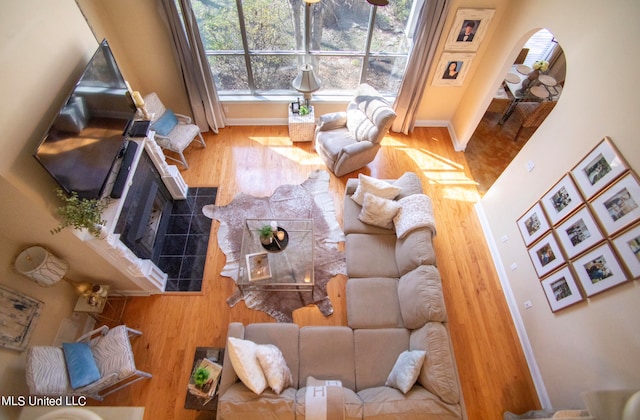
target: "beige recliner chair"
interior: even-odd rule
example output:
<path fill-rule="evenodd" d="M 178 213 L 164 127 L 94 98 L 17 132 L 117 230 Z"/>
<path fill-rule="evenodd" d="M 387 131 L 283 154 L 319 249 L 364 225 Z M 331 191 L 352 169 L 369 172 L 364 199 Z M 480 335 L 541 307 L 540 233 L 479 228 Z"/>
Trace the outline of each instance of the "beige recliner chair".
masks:
<path fill-rule="evenodd" d="M 337 176 L 342 176 L 365 166 L 373 160 L 381 146 L 380 143 L 397 116 L 389 104 L 374 88 L 367 84 L 361 84 L 358 88 L 355 96 L 348 105 L 346 112 L 339 112 L 322 115 L 319 119 L 315 134 L 315 149 L 330 170 Z"/>

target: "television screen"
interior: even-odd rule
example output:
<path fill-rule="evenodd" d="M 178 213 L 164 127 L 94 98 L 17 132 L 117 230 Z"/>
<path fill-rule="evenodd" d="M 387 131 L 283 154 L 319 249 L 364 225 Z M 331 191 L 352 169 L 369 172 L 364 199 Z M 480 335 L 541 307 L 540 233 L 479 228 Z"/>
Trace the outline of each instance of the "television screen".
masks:
<path fill-rule="evenodd" d="M 103 194 L 114 163 L 123 148 L 127 129 L 136 112 L 136 108 L 123 77 L 106 40 L 103 40 L 45 135 L 34 156 L 68 194 L 76 191 L 81 198 L 100 198 Z"/>

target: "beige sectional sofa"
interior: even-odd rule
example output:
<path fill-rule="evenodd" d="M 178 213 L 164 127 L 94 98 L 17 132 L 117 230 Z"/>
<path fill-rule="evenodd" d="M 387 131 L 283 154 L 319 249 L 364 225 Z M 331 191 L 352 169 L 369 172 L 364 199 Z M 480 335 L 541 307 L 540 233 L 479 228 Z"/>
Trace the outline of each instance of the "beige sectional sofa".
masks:
<path fill-rule="evenodd" d="M 361 222 L 358 217 L 363 208 L 350 198 L 360 183 L 357 179 L 350 179 L 347 184 L 343 216 L 345 233 L 348 279 L 346 288 L 348 326 L 308 326 L 300 328 L 296 324 L 271 323 L 243 325 L 239 323 L 230 323 L 228 335 L 261 344 L 272 344 L 280 349 L 293 378 L 293 384 L 278 394 L 267 388 L 258 396 L 239 380 L 226 351 L 218 401 L 218 419 L 306 419 L 305 395 L 307 378 L 339 380 L 342 384 L 345 418 L 350 419 L 462 419 L 466 417 L 459 381 L 449 337 L 440 276 L 436 267 L 432 243 L 435 227 L 428 206 L 408 207 L 411 211 L 426 212 L 415 219 L 415 227 L 403 229 L 402 238 L 397 238 L 395 229 L 385 229 Z M 395 386 L 384 385 L 402 353 L 415 350 L 427 352 L 414 385 L 405 393 Z M 401 188 L 394 201 L 401 205 L 398 215 L 407 209 L 402 204 L 404 198 L 423 193 L 419 179 L 414 173 L 406 173 L 400 179 L 388 182 Z M 425 200 L 423 196 L 413 197 L 408 201 Z"/>

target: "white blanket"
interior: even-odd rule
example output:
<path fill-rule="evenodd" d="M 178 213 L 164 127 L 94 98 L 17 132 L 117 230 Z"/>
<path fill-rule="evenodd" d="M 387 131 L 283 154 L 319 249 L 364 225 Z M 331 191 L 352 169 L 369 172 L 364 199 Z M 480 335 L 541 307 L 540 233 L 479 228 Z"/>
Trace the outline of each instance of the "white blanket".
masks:
<path fill-rule="evenodd" d="M 318 380 L 310 376 L 307 378 L 305 398 L 305 418 L 308 420 L 344 419 L 344 396 L 340 380 Z"/>

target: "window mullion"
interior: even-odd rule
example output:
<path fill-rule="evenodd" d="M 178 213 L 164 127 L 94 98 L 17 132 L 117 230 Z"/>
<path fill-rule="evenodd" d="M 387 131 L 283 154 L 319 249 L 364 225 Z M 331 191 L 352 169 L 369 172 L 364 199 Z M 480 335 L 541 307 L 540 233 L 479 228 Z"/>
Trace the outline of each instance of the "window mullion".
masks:
<path fill-rule="evenodd" d="M 367 73 L 369 58 L 370 50 L 373 34 L 375 22 L 376 13 L 378 6 L 373 5 L 375 6 L 371 6 L 369 20 L 365 50 L 361 70 L 360 79 L 360 83 L 366 83 Z"/>
<path fill-rule="evenodd" d="M 245 21 L 242 4 L 242 0 L 236 0 L 237 9 L 238 13 L 240 30 L 243 48 L 243 52 L 247 74 L 247 80 L 248 84 L 251 94 L 255 94 L 256 90 L 253 75 L 249 52 Z"/>

